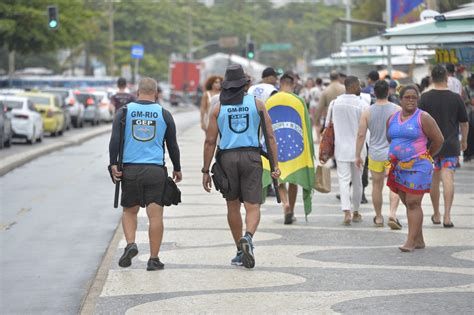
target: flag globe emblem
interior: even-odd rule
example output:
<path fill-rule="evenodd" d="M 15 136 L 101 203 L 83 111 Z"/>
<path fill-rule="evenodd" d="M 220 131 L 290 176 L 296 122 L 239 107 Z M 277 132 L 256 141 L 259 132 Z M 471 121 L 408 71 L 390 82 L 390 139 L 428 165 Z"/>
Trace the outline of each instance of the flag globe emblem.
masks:
<path fill-rule="evenodd" d="M 304 149 L 302 121 L 297 111 L 287 106 L 275 106 L 268 110 L 273 122 L 272 126 L 278 146 L 278 159 L 280 162 L 284 162 L 295 159 L 303 153 Z"/>

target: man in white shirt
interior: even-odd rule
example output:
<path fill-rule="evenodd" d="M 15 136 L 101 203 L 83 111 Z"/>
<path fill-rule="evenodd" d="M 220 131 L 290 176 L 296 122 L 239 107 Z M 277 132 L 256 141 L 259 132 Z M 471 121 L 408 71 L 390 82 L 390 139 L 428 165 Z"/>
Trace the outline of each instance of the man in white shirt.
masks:
<path fill-rule="evenodd" d="M 339 181 L 341 208 L 344 213 L 343 225 L 349 225 L 353 222 L 360 222 L 362 218 L 358 211 L 361 203 L 362 191 L 362 175 L 361 170 L 355 165 L 356 141 L 358 128 L 361 115 L 363 111 L 370 107 L 360 96 L 361 89 L 359 79 L 354 76 L 348 76 L 345 81 L 345 94 L 340 95 L 330 104 L 326 121 L 326 128 L 331 120 L 334 126 L 335 140 L 335 157 L 337 164 L 337 173 Z M 364 144 L 362 155 L 364 160 L 366 153 L 366 147 Z M 352 183 L 352 197 L 351 194 L 351 181 Z"/>
<path fill-rule="evenodd" d="M 278 80 L 278 74 L 273 68 L 269 67 L 264 69 L 262 73 L 262 79 L 261 83 L 254 85 L 250 87 L 247 93 L 254 96 L 265 104 L 266 100 L 272 95 L 278 92 L 275 86 Z"/>
<path fill-rule="evenodd" d="M 463 95 L 462 90 L 462 84 L 459 79 L 458 79 L 454 76 L 455 72 L 455 68 L 454 64 L 448 63 L 447 65 L 446 63 L 446 68 L 448 75 L 448 82 L 447 80 L 448 88 L 449 90 L 462 96 Z"/>

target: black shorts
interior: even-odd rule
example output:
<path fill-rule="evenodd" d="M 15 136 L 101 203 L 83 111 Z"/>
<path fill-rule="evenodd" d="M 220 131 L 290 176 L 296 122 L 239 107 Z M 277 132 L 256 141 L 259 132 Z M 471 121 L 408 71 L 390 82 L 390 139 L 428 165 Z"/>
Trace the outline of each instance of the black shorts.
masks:
<path fill-rule="evenodd" d="M 247 202 L 253 204 L 262 204 L 262 172 L 263 172 L 261 156 L 259 150 L 239 150 L 235 151 L 222 151 L 220 159 L 221 165 L 229 181 L 230 191 L 223 195 L 226 200 L 231 201 L 238 199 L 242 202 Z"/>
<path fill-rule="evenodd" d="M 161 206 L 163 206 L 163 198 L 164 186 L 166 181 L 167 175 L 165 168 L 157 165 L 125 165 L 123 169 L 122 180 L 122 184 L 121 207 L 133 207 L 138 205 L 141 207 L 145 207 L 151 203 L 156 203 Z"/>

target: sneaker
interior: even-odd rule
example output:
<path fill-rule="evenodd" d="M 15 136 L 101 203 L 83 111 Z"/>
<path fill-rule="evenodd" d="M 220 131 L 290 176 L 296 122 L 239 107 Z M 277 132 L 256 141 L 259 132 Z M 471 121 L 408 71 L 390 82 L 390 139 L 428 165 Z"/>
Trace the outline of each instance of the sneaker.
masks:
<path fill-rule="evenodd" d="M 147 267 L 147 271 L 161 270 L 164 269 L 164 265 L 157 256 L 156 258 L 151 258 L 148 260 Z"/>
<path fill-rule="evenodd" d="M 238 250 L 235 257 L 231 260 L 231 265 L 240 266 L 242 266 L 243 265 L 242 260 L 243 253 L 242 250 Z"/>
<path fill-rule="evenodd" d="M 252 239 L 249 235 L 245 235 L 247 236 L 242 237 L 239 242 L 243 253 L 242 258 L 242 263 L 245 268 L 253 268 L 255 265 L 255 260 L 253 250 L 254 249 Z"/>
<path fill-rule="evenodd" d="M 120 258 L 118 264 L 119 266 L 124 268 L 130 266 L 132 262 L 132 258 L 136 256 L 138 253 L 137 245 L 134 243 L 130 243 L 125 247 L 123 255 Z"/>

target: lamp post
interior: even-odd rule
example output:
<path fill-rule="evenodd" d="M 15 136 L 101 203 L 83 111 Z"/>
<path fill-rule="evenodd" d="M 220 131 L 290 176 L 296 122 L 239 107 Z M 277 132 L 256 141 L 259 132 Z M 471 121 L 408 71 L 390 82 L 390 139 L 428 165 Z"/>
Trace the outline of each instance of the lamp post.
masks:
<path fill-rule="evenodd" d="M 391 0 L 386 0 L 386 25 L 387 29 L 391 28 Z M 392 70 L 391 57 L 391 46 L 388 46 L 387 44 L 387 72 L 390 77 L 391 77 Z"/>

